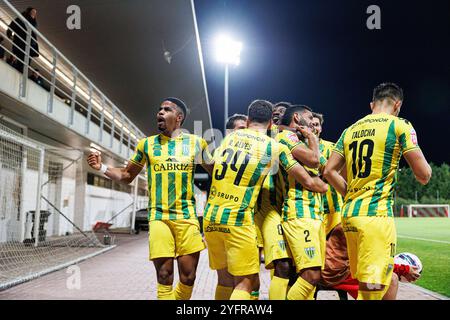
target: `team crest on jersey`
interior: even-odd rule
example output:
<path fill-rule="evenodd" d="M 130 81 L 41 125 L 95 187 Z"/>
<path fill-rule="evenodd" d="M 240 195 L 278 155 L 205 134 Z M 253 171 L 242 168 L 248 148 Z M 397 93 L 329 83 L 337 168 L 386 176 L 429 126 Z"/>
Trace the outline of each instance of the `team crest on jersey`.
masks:
<path fill-rule="evenodd" d="M 286 137 L 290 140 L 295 143 L 299 142 L 298 136 L 294 133 L 292 132 L 290 132 L 286 134 Z"/>
<path fill-rule="evenodd" d="M 316 252 L 315 247 L 308 247 L 304 249 L 307 256 L 311 259 L 313 259 L 315 255 Z"/>
<path fill-rule="evenodd" d="M 417 135 L 415 130 L 413 129 L 411 129 L 410 134 L 411 138 L 411 142 L 415 145 L 417 146 L 418 144 Z"/>

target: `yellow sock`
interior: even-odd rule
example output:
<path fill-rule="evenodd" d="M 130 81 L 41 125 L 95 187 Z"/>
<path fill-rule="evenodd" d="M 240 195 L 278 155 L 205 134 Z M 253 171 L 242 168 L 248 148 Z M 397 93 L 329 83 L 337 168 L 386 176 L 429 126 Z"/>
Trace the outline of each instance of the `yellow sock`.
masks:
<path fill-rule="evenodd" d="M 251 300 L 259 300 L 259 291 L 252 291 L 250 295 L 251 295 Z"/>
<path fill-rule="evenodd" d="M 314 288 L 310 293 L 307 299 L 308 300 L 314 300 L 314 296 L 316 291 L 316 287 L 314 287 Z"/>
<path fill-rule="evenodd" d="M 307 300 L 310 296 L 311 292 L 313 292 L 315 288 L 315 286 L 314 286 L 305 280 L 301 277 L 298 277 L 298 278 L 295 283 L 289 291 L 287 295 L 287 299 L 290 300 Z"/>
<path fill-rule="evenodd" d="M 269 289 L 269 300 L 286 300 L 288 284 L 290 279 L 286 279 L 274 276 L 271 281 Z"/>
<path fill-rule="evenodd" d="M 363 291 L 359 290 L 357 300 L 382 300 L 383 297 L 385 293 L 386 292 L 382 290 L 380 291 Z"/>
<path fill-rule="evenodd" d="M 175 300 L 175 296 L 173 291 L 172 289 L 172 285 L 163 285 L 158 283 L 157 286 L 157 299 L 160 300 Z"/>
<path fill-rule="evenodd" d="M 229 300 L 231 295 L 233 291 L 233 287 L 229 287 L 218 285 L 217 285 L 215 293 L 215 300 Z"/>
<path fill-rule="evenodd" d="M 251 294 L 248 292 L 243 290 L 235 289 L 234 289 L 231 295 L 230 300 L 251 300 Z"/>
<path fill-rule="evenodd" d="M 180 282 L 179 281 L 174 291 L 174 295 L 176 300 L 189 300 L 191 297 L 193 289 L 193 286 L 189 286 L 184 284 Z"/>

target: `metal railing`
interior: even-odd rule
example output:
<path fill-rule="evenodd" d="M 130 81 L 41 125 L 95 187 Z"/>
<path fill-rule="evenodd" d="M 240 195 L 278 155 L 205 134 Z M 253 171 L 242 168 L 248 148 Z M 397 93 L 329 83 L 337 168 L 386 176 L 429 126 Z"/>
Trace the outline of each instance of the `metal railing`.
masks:
<path fill-rule="evenodd" d="M 32 25 L 28 22 L 22 14 L 6 0 L 0 0 L 0 34 L 5 39 L 0 45 L 5 51 L 9 59 L 14 58 L 16 62 L 10 61 L 11 65 L 19 66 L 18 70 L 22 73 L 19 92 L 19 98 L 25 98 L 27 94 L 27 84 L 30 74 L 34 76 L 34 81 L 48 91 L 47 114 L 53 114 L 54 99 L 59 99 L 66 104 L 69 109 L 67 127 L 73 127 L 75 111 L 85 116 L 85 124 L 84 135 L 89 135 L 92 123 L 97 124 L 100 129 L 95 143 L 112 150 L 114 138 L 120 141 L 120 154 L 123 146 L 127 147 L 128 155 L 133 150 L 139 139 L 145 136 L 125 115 L 119 108 L 115 105 L 74 65 Z M 22 42 L 20 47 L 12 42 L 14 37 L 8 38 L 7 31 L 10 25 L 14 25 L 25 33 L 26 37 L 22 38 L 15 34 L 16 42 Z M 110 134 L 110 140 L 105 144 L 103 137 L 104 131 Z M 39 53 L 32 46 L 33 39 L 39 43 Z M 15 22 L 16 17 L 20 19 L 26 28 Z M 37 39 L 32 38 L 34 33 Z"/>

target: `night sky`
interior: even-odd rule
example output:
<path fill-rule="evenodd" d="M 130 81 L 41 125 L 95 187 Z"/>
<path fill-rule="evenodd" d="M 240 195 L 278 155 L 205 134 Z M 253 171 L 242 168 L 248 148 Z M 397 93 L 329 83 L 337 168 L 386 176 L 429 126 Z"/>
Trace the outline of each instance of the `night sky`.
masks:
<path fill-rule="evenodd" d="M 373 87 L 382 82 L 394 82 L 403 87 L 405 98 L 400 116 L 411 121 L 418 134 L 419 143 L 428 161 L 436 163 L 450 162 L 450 153 L 448 133 L 450 114 L 450 0 L 418 1 L 332 1 L 196 0 L 195 4 L 204 59 L 208 91 L 214 127 L 223 128 L 223 99 L 224 66 L 216 62 L 213 48 L 215 36 L 224 30 L 244 43 L 240 66 L 230 70 L 230 91 L 229 114 L 246 113 L 247 107 L 252 100 L 260 98 L 276 102 L 281 100 L 308 105 L 325 116 L 323 138 L 336 142 L 344 128 L 371 112 L 368 106 L 371 100 Z M 367 8 L 371 3 L 381 7 L 381 30 L 370 30 L 366 28 Z"/>

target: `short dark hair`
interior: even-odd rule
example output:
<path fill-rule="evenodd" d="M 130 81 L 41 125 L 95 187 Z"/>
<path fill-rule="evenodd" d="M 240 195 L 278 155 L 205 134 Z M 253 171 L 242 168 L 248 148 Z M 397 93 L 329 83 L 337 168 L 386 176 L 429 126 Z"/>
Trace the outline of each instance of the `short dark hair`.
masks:
<path fill-rule="evenodd" d="M 21 13 L 26 17 L 30 16 L 32 10 L 36 10 L 37 12 L 37 9 L 33 7 L 28 7 Z"/>
<path fill-rule="evenodd" d="M 228 118 L 226 125 L 226 129 L 234 129 L 235 123 L 238 119 L 239 120 L 247 121 L 247 116 L 242 114 L 235 114 Z"/>
<path fill-rule="evenodd" d="M 403 100 L 404 96 L 403 95 L 403 90 L 397 84 L 393 83 L 382 83 L 373 89 L 373 97 L 372 101 L 374 102 L 377 101 L 381 101 L 387 98 L 404 101 Z"/>
<path fill-rule="evenodd" d="M 324 119 L 323 114 L 318 113 L 314 112 L 313 111 L 313 116 L 314 118 L 318 118 L 319 120 L 321 126 L 324 122 Z"/>
<path fill-rule="evenodd" d="M 302 113 L 307 110 L 312 112 L 312 109 L 309 107 L 305 105 L 291 105 L 291 106 L 287 108 L 281 120 L 280 124 L 282 125 L 289 126 L 292 121 L 294 113 Z"/>
<path fill-rule="evenodd" d="M 291 103 L 282 101 L 281 102 L 277 102 L 274 106 L 274 109 L 278 107 L 282 107 L 286 108 L 286 109 L 292 105 Z"/>
<path fill-rule="evenodd" d="M 254 122 L 262 124 L 266 124 L 269 123 L 272 118 L 273 107 L 272 103 L 266 100 L 255 100 L 249 105 L 248 110 L 248 119 L 250 122 Z"/>
<path fill-rule="evenodd" d="M 180 99 L 173 97 L 169 97 L 163 100 L 164 101 L 168 101 L 173 103 L 182 111 L 183 115 L 183 119 L 181 123 L 182 125 L 187 117 L 188 109 L 185 103 Z"/>

